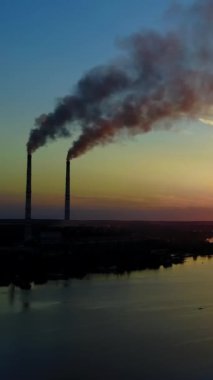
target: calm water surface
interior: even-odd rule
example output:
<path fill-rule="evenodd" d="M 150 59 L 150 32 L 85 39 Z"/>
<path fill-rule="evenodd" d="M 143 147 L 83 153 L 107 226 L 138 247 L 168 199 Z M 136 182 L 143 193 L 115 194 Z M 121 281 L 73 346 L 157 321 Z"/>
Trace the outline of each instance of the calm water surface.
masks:
<path fill-rule="evenodd" d="M 213 259 L 202 258 L 195 261 L 188 259 L 184 265 L 176 265 L 169 269 L 148 270 L 121 276 L 109 275 L 110 276 L 94 275 L 82 280 L 76 280 L 53 282 L 40 286 L 33 286 L 30 292 L 11 287 L 0 289 L 0 380 L 33 379 L 45 380 L 118 379 L 142 379 L 147 380 L 166 379 L 213 380 Z"/>

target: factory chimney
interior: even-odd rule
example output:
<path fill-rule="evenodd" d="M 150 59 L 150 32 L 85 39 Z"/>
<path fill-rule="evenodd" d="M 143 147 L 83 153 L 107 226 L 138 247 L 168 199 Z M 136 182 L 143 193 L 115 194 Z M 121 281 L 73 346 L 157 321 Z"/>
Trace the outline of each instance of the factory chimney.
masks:
<path fill-rule="evenodd" d="M 31 165 L 32 167 L 31 158 L 31 154 L 28 154 L 27 159 L 27 170 L 26 187 L 26 195 L 25 212 L 25 220 L 27 221 L 31 220 L 31 174 Z"/>
<path fill-rule="evenodd" d="M 32 165 L 31 159 L 32 157 L 30 153 L 28 153 L 27 158 L 27 168 L 26 187 L 26 191 L 25 210 L 25 238 L 26 242 L 27 240 L 31 239 L 31 179 L 32 173 L 31 169 Z"/>
<path fill-rule="evenodd" d="M 66 220 L 70 220 L 70 161 L 68 158 L 66 161 L 66 172 L 65 189 L 65 210 L 64 219 Z"/>

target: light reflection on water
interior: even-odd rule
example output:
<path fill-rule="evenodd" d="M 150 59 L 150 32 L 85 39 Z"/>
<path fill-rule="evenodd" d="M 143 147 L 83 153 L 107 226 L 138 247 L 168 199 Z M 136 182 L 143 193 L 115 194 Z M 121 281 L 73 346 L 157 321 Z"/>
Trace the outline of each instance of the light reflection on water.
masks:
<path fill-rule="evenodd" d="M 51 282 L 41 286 L 34 286 L 29 290 L 21 290 L 11 285 L 9 288 L 0 288 L 0 327 L 1 331 L 0 350 L 0 379 L 8 380 L 23 379 L 57 380 L 80 379 L 148 379 L 153 380 L 162 379 L 166 380 L 174 379 L 207 380 L 213 377 L 212 355 L 213 351 L 213 260 L 199 257 L 197 260 L 187 259 L 184 265 L 177 265 L 167 269 L 141 271 L 122 276 L 110 275 L 94 275 L 82 280 L 74 280 Z"/>

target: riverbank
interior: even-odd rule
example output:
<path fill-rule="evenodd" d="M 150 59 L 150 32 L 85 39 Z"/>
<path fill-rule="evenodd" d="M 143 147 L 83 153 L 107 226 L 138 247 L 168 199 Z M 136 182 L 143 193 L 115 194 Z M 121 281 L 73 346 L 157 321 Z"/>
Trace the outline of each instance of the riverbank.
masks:
<path fill-rule="evenodd" d="M 30 226 L 31 238 L 25 241 L 25 225 L 24 220 L 19 221 L 0 221 L 0 285 L 7 285 L 12 282 L 22 287 L 28 287 L 31 282 L 41 283 L 53 278 L 81 278 L 90 273 L 122 273 L 145 269 L 158 269 L 162 266 L 167 267 L 184 262 L 185 258 L 189 256 L 198 257 L 213 254 L 213 247 L 210 241 L 213 228 L 213 223 L 203 222 L 180 223 L 176 222 L 131 222 L 109 221 L 87 221 L 83 222 L 75 221 L 70 222 L 37 220 L 32 221 Z"/>

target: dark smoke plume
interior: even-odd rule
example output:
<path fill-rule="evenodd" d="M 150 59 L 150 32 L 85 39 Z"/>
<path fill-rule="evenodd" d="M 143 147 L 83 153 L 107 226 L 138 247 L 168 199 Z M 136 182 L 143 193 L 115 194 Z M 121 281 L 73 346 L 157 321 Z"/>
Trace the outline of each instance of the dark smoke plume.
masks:
<path fill-rule="evenodd" d="M 48 114 L 43 114 L 35 120 L 36 128 L 32 129 L 30 135 L 27 145 L 28 151 L 30 154 L 40 147 L 46 144 L 47 141 L 51 139 L 53 140 L 59 137 L 66 137 L 70 136 L 70 129 L 67 125 L 77 120 L 81 123 L 86 123 L 98 116 L 98 106 L 104 99 L 109 97 L 114 93 L 116 93 L 128 86 L 128 78 L 126 74 L 122 69 L 110 65 L 105 67 L 97 67 L 88 72 L 78 83 L 73 95 L 66 96 L 59 101 L 54 111 Z"/>
<path fill-rule="evenodd" d="M 27 146 L 30 153 L 50 140 L 63 136 L 69 136 L 72 130 L 72 122 L 77 121 L 81 131 L 80 135 L 68 152 L 68 159 L 72 159 L 84 153 L 96 145 L 103 144 L 113 141 L 123 132 L 132 135 L 147 132 L 152 129 L 158 128 L 159 122 L 165 121 L 165 127 L 168 127 L 168 120 L 172 124 L 176 119 L 183 117 L 198 118 L 208 112 L 213 103 L 213 72 L 212 68 L 213 56 L 213 0 L 198 0 L 189 8 L 179 8 L 176 30 L 162 34 L 152 31 L 135 34 L 124 40 L 120 45 L 124 53 L 122 64 L 115 64 L 93 69 L 79 81 L 73 94 L 62 99 L 53 112 L 42 116 L 36 120 L 36 128 L 32 130 Z"/>

